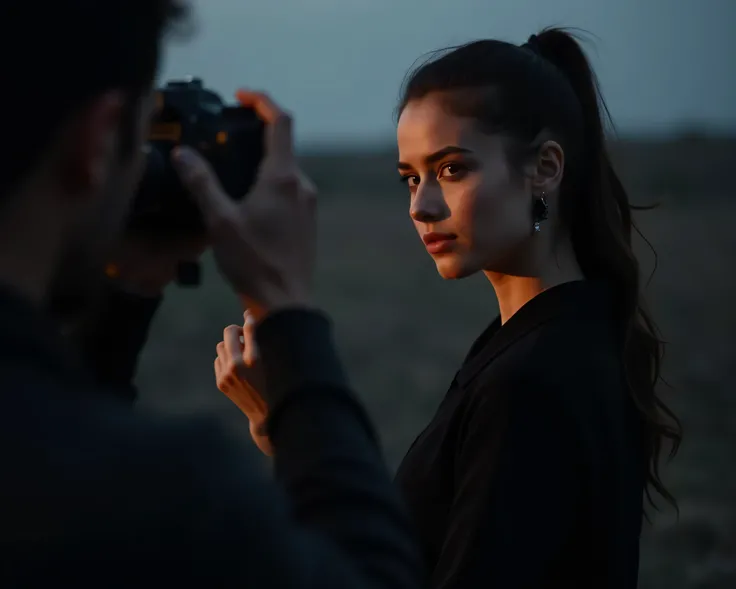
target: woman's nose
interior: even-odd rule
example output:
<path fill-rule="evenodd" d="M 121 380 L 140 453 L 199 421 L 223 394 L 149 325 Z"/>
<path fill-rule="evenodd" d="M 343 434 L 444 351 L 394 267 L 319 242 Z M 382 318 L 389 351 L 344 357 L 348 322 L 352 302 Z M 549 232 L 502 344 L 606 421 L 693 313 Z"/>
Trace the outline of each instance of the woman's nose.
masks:
<path fill-rule="evenodd" d="M 411 204 L 410 211 L 410 215 L 413 220 L 417 222 L 430 223 L 435 223 L 443 220 L 449 217 L 450 211 L 440 189 L 425 185 L 418 190 Z"/>

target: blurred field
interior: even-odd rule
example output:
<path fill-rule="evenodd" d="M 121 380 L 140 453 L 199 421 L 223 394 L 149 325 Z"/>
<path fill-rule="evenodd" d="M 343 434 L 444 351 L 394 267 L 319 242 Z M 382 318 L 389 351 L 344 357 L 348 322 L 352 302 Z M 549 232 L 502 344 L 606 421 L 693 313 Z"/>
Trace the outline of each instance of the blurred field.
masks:
<path fill-rule="evenodd" d="M 736 393 L 732 385 L 736 376 L 733 332 L 736 328 L 736 279 L 732 273 L 736 264 L 736 204 L 731 186 L 717 186 L 736 162 L 734 142 L 710 143 L 693 138 L 660 147 L 637 144 L 617 146 L 614 151 L 636 202 L 664 201 L 661 209 L 640 214 L 640 224 L 659 254 L 659 268 L 648 290 L 651 305 L 669 345 L 665 371 L 674 388 L 668 394 L 685 424 L 686 438 L 680 454 L 664 472 L 681 505 L 679 522 L 671 509 L 665 509 L 644 532 L 640 586 L 646 589 L 722 589 L 736 587 Z M 392 155 L 322 156 L 305 157 L 305 165 L 323 190 L 320 213 L 321 231 L 318 301 L 335 318 L 341 351 L 353 381 L 378 424 L 388 458 L 394 467 L 411 441 L 429 419 L 474 338 L 496 314 L 495 294 L 482 277 L 449 284 L 440 280 L 408 221 L 406 195 L 393 179 Z M 158 316 L 138 374 L 144 403 L 168 412 L 214 411 L 248 442 L 247 424 L 236 408 L 215 389 L 212 368 L 216 344 L 225 325 L 242 321 L 239 307 L 208 260 L 204 286 L 196 291 L 172 290 Z M 642 259 L 648 274 L 654 259 L 642 248 Z"/>

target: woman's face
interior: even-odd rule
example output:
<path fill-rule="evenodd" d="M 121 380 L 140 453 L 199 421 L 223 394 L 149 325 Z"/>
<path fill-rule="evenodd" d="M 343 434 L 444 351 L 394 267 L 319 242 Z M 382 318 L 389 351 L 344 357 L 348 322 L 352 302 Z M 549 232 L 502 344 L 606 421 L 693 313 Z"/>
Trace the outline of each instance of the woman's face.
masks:
<path fill-rule="evenodd" d="M 410 214 L 417 230 L 442 277 L 448 279 L 462 278 L 483 271 L 513 274 L 522 264 L 533 230 L 532 206 L 533 202 L 531 181 L 510 168 L 505 152 L 505 140 L 501 137 L 481 133 L 473 119 L 454 116 L 442 105 L 439 94 L 431 94 L 422 99 L 409 102 L 400 116 L 397 133 L 399 155 L 398 172 L 408 183 L 410 194 Z"/>

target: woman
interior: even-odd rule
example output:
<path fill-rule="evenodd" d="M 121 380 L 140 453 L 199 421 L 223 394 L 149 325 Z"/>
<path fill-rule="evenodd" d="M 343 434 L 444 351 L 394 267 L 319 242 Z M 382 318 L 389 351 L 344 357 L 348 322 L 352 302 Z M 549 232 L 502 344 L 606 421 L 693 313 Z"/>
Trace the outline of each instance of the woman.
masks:
<path fill-rule="evenodd" d="M 416 69 L 406 85 L 398 123 L 399 172 L 409 188 L 411 218 L 443 278 L 458 279 L 483 271 L 496 292 L 501 315 L 475 341 L 432 421 L 409 450 L 395 477 L 414 516 L 434 589 L 482 587 L 628 588 L 636 586 L 644 494 L 652 489 L 672 501 L 658 474 L 659 453 L 665 442 L 679 443 L 679 422 L 656 395 L 662 347 L 640 297 L 639 268 L 631 248 L 632 208 L 607 156 L 597 83 L 579 43 L 564 31 L 549 28 L 520 47 L 495 40 L 474 42 L 446 53 Z M 233 364 L 253 365 L 250 326 L 246 323 L 246 361 L 239 358 L 239 327 L 228 328 L 216 362 L 219 387 L 233 399 L 258 398 L 245 390 Z M 264 430 L 265 405 L 247 407 L 257 443 L 270 452 Z"/>

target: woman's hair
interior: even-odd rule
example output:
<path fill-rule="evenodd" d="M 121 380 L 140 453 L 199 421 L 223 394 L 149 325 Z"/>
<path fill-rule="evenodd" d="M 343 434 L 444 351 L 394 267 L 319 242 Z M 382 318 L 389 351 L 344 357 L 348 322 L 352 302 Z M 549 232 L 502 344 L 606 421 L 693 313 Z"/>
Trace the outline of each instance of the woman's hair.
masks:
<path fill-rule="evenodd" d="M 577 259 L 586 278 L 608 282 L 614 292 L 615 310 L 626 376 L 631 395 L 641 414 L 645 433 L 647 472 L 646 497 L 653 507 L 652 488 L 676 507 L 676 502 L 664 485 L 659 474 L 660 455 L 666 442 L 671 442 L 670 457 L 676 453 L 681 439 L 681 423 L 657 394 L 663 350 L 663 343 L 641 297 L 639 265 L 632 248 L 632 230 L 637 231 L 626 191 L 613 168 L 606 148 L 605 123 L 611 120 L 599 91 L 596 77 L 580 45 L 572 35 L 564 30 L 551 28 L 534 35 L 522 47 L 496 40 L 482 40 L 446 50 L 414 70 L 406 81 L 398 112 L 410 102 L 436 92 L 448 111 L 456 115 L 475 119 L 483 132 L 500 134 L 508 140 L 507 154 L 513 167 L 521 172 L 521 165 L 537 154 L 542 140 L 555 139 L 565 152 L 565 167 L 559 195 L 559 214 L 562 227 L 569 232 Z"/>

